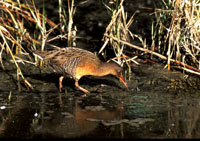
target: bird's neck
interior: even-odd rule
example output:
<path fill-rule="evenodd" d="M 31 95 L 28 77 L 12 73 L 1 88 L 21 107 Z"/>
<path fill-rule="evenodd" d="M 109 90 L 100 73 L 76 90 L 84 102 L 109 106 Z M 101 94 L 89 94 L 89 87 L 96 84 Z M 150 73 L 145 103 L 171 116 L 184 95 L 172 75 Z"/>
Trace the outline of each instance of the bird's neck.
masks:
<path fill-rule="evenodd" d="M 103 62 L 101 62 L 101 63 L 96 70 L 96 75 L 99 76 L 104 76 L 112 73 L 110 72 L 111 70 L 110 65 L 109 67 L 109 63 Z"/>

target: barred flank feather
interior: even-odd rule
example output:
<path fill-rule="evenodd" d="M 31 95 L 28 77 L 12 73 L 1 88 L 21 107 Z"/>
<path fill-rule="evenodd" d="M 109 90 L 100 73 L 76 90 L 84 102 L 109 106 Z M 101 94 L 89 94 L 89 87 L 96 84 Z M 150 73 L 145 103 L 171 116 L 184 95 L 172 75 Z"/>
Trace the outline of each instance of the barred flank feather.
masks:
<path fill-rule="evenodd" d="M 43 51 L 45 52 L 38 51 L 32 51 L 36 54 L 42 58 L 43 58 L 44 62 L 51 66 L 54 70 L 63 74 L 64 75 L 59 78 L 59 90 L 61 93 L 62 85 L 62 81 L 65 75 L 66 76 L 72 77 L 75 81 L 75 85 L 77 88 L 85 93 L 86 93 L 90 92 L 88 91 L 80 86 L 79 86 L 78 82 L 81 77 L 87 75 L 99 76 L 103 76 L 111 74 L 119 78 L 121 82 L 125 85 L 126 88 L 128 88 L 127 84 L 126 84 L 122 75 L 122 68 L 117 64 L 113 62 L 102 62 L 96 55 L 91 52 L 79 48 L 71 47 L 67 47 L 69 48 L 58 49 L 50 51 Z"/>
<path fill-rule="evenodd" d="M 83 57 L 90 58 L 91 60 L 95 60 L 98 63 L 101 61 L 92 53 L 86 50 L 85 50 L 78 48 L 70 47 L 66 47 L 68 48 L 62 48 L 54 50 L 48 51 L 39 51 L 37 50 L 33 51 L 34 55 L 38 56 L 41 60 L 42 58 L 46 64 L 50 66 L 56 71 L 62 73 L 66 75 L 69 75 L 75 79 L 76 79 L 75 75 L 76 77 L 75 71 L 78 64 L 79 64 Z"/>

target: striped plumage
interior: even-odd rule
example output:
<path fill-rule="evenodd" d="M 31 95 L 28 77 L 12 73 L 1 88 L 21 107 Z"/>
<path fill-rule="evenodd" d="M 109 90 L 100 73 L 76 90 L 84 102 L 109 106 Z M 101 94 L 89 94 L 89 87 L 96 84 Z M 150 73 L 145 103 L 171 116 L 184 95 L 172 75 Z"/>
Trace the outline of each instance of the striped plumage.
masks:
<path fill-rule="evenodd" d="M 89 92 L 85 89 L 79 86 L 78 81 L 81 77 L 87 75 L 102 76 L 106 75 L 111 74 L 118 77 L 123 83 L 126 87 L 128 87 L 127 86 L 123 79 L 122 72 L 122 68 L 117 64 L 113 62 L 108 63 L 104 62 L 103 62 L 96 56 L 91 52 L 78 48 L 72 47 L 68 47 L 66 48 L 62 48 L 50 51 L 42 51 L 44 52 L 34 50 L 33 53 L 43 59 L 45 63 L 52 67 L 56 72 L 60 72 L 64 75 L 59 78 L 59 89 L 61 92 L 62 85 L 62 81 L 64 77 L 64 76 L 68 76 L 72 77 L 75 81 L 75 86 L 79 88 L 83 92 L 87 93 Z"/>

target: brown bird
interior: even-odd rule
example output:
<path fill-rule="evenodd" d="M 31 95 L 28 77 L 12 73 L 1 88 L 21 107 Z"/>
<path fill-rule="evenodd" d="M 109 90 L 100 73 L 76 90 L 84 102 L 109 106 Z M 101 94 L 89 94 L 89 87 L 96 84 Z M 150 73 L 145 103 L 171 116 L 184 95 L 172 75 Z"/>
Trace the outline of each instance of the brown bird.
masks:
<path fill-rule="evenodd" d="M 57 72 L 59 72 L 63 74 L 64 75 L 59 78 L 59 90 L 61 93 L 62 85 L 62 81 L 64 77 L 64 76 L 68 76 L 74 79 L 75 81 L 75 86 L 79 89 L 85 93 L 89 93 L 89 91 L 81 87 L 78 83 L 79 79 L 83 76 L 89 75 L 98 76 L 103 76 L 108 75 L 110 74 L 115 76 L 120 79 L 123 84 L 124 84 L 127 89 L 128 87 L 123 78 L 122 72 L 122 68 L 117 64 L 114 62 L 102 62 L 96 55 L 91 52 L 78 48 L 72 47 L 68 47 L 66 48 L 62 48 L 49 51 L 45 51 L 41 52 L 42 51 L 33 50 L 33 53 L 40 58 L 43 59 L 46 64 L 50 66 Z"/>

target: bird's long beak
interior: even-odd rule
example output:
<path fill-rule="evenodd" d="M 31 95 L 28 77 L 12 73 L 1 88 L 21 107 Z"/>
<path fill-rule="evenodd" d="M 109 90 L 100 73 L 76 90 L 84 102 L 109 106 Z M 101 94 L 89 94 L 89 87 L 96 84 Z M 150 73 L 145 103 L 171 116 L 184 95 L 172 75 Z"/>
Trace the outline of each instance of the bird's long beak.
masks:
<path fill-rule="evenodd" d="M 128 90 L 128 85 L 127 84 L 124 80 L 122 73 L 121 74 L 119 78 L 120 80 L 124 85 Z"/>

